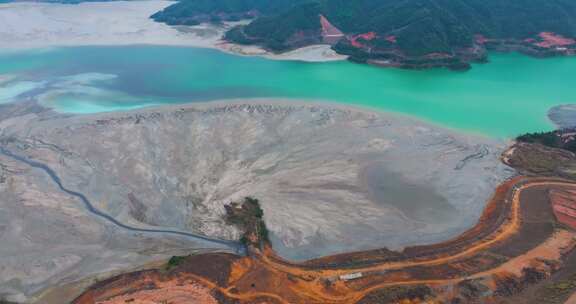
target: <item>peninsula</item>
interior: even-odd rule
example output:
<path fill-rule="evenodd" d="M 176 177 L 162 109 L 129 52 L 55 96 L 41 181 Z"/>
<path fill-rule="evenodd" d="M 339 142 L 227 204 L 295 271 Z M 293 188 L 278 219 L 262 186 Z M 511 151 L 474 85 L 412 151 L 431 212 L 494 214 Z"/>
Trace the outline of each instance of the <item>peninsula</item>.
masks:
<path fill-rule="evenodd" d="M 315 44 L 330 44 L 337 53 L 349 56 L 352 61 L 377 65 L 413 68 L 447 67 L 453 69 L 469 69 L 471 62 L 484 62 L 488 60 L 488 51 L 518 51 L 532 56 L 543 57 L 576 54 L 576 24 L 574 20 L 576 4 L 569 0 L 526 1 L 518 0 L 411 0 L 407 1 L 381 0 L 364 0 L 356 1 L 334 0 L 292 1 L 249 0 L 229 1 L 221 0 L 207 1 L 183 0 L 151 16 L 154 20 L 174 25 L 193 25 L 203 22 L 216 23 L 250 18 L 254 20 L 246 25 L 240 25 L 226 32 L 225 40 L 240 44 L 259 45 L 271 51 L 279 53 Z"/>

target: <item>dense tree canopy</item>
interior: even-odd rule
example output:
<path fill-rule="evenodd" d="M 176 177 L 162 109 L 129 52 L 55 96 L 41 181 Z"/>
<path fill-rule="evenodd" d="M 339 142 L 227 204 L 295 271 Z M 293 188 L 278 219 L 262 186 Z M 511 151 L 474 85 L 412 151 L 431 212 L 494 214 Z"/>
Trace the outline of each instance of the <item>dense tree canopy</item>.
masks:
<path fill-rule="evenodd" d="M 173 24 L 194 24 L 212 18 L 216 21 L 250 17 L 256 18 L 251 24 L 233 30 L 227 35 L 227 39 L 239 43 L 254 43 L 279 51 L 301 46 L 302 41 L 314 42 L 320 40 L 321 30 L 319 15 L 323 15 L 335 26 L 349 36 L 373 32 L 377 37 L 369 41 L 370 48 L 378 50 L 393 48 L 408 56 L 416 57 L 434 53 L 453 54 L 459 49 L 472 48 L 478 36 L 490 39 L 511 39 L 522 40 L 534 37 L 543 32 L 552 32 L 567 37 L 576 37 L 576 1 L 570 0 L 353 0 L 184 0 L 153 16 L 157 20 Z M 342 44 L 335 47 L 338 52 L 354 51 L 349 45 Z M 307 35 L 307 39 L 294 39 L 303 35 Z M 390 44 L 392 36 L 395 44 Z"/>
<path fill-rule="evenodd" d="M 564 130 L 559 130 L 548 132 L 542 132 L 530 133 L 522 135 L 517 137 L 517 141 L 521 142 L 532 143 L 536 143 L 544 145 L 549 147 L 556 148 L 564 149 L 576 153 L 576 141 L 573 134 L 576 133 L 576 130 L 572 129 L 566 129 Z"/>

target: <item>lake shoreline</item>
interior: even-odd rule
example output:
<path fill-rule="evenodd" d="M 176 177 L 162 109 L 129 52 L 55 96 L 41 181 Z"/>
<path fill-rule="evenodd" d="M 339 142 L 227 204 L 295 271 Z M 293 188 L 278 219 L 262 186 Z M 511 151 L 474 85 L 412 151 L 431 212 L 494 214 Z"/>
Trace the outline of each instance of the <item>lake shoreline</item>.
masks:
<path fill-rule="evenodd" d="M 377 243 L 397 248 L 413 243 L 432 242 L 456 235 L 477 219 L 488 194 L 497 182 L 510 174 L 497 160 L 504 142 L 437 127 L 408 117 L 373 111 L 340 104 L 335 105 L 289 100 L 245 100 L 168 105 L 131 111 L 80 115 L 61 114 L 25 103 L 4 104 L 1 112 L 19 113 L 0 119 L 0 128 L 12 141 L 3 141 L 5 149 L 45 163 L 54 169 L 67 189 L 83 193 L 94 202 L 111 202 L 103 207 L 108 212 L 127 207 L 126 188 L 136 196 L 130 203 L 146 204 L 148 211 L 143 215 L 111 212 L 119 220 L 141 228 L 152 220 L 162 220 L 167 208 L 171 217 L 154 225 L 186 230 L 225 239 L 237 239 L 236 235 L 220 222 L 217 206 L 247 196 L 261 198 L 275 247 L 287 258 L 313 257 L 355 249 L 371 249 Z M 408 177 L 409 185 L 431 185 L 461 211 L 450 221 L 421 222 L 418 218 L 397 216 L 398 208 L 388 202 L 376 203 L 365 196 L 365 183 L 358 180 L 358 174 L 375 160 L 386 158 L 393 173 Z M 108 260 L 99 259 L 89 250 L 76 252 L 66 270 L 42 269 L 45 279 L 34 286 L 24 286 L 16 291 L 25 295 L 66 281 L 64 274 L 83 276 L 107 271 L 96 263 L 121 261 L 128 268 L 152 258 L 144 253 L 125 262 L 122 250 Z M 199 184 L 196 180 L 215 181 L 193 193 L 212 193 L 197 201 L 199 205 L 191 227 L 180 221 L 180 214 L 186 214 L 186 204 L 161 204 L 167 192 L 171 202 L 181 201 L 186 194 L 177 194 L 179 184 Z M 52 184 L 23 179 L 31 174 L 43 175 L 37 170 L 26 173 L 24 164 L 14 162 L 0 154 L 3 163 L 13 167 L 17 186 L 32 193 L 62 195 Z M 59 202 L 75 211 L 77 224 L 99 226 L 99 222 L 89 217 L 74 197 L 63 195 Z M 105 225 L 118 233 L 119 241 L 129 247 L 146 237 L 150 246 L 165 239 L 141 235 L 132 236 L 113 226 Z M 43 197 L 32 196 L 29 202 L 37 215 L 56 206 Z M 161 188 L 148 178 L 163 170 L 171 177 Z M 66 251 L 56 247 L 43 254 L 48 261 Z M 488 147 L 492 154 L 466 162 L 470 155 L 477 155 L 483 147 Z M 94 262 L 89 265 L 71 263 L 86 256 Z M 144 146 L 160 149 L 152 153 L 138 154 Z M 225 151 L 226 159 L 214 158 L 214 151 Z M 14 292 L 0 280 L 0 291 Z M 214 169 L 226 162 L 226 171 L 218 173 Z M 63 221 L 69 221 L 67 213 L 55 213 Z M 99 229 L 85 232 L 93 237 Z M 33 239 L 34 243 L 43 244 L 43 239 Z M 85 238 L 73 243 L 82 245 Z M 401 231 L 403 238 L 394 237 Z M 193 243 L 189 247 L 206 245 Z M 62 157 L 66 166 L 59 165 Z M 331 217 L 324 216 L 329 209 Z M 162 255 L 173 254 L 163 250 Z M 462 170 L 453 169 L 464 165 Z"/>
<path fill-rule="evenodd" d="M 0 4 L 0 38 L 1 52 L 12 52 L 36 50 L 64 47 L 97 46 L 136 46 L 141 45 L 183 47 L 216 49 L 226 53 L 245 56 L 257 56 L 275 60 L 290 60 L 310 62 L 319 62 L 339 60 L 345 60 L 348 56 L 338 55 L 327 45 L 314 45 L 281 54 L 276 54 L 255 46 L 246 46 L 234 44 L 222 40 L 225 31 L 231 27 L 245 22 L 231 22 L 220 25 L 203 24 L 196 26 L 171 26 L 151 20 L 149 16 L 172 4 L 173 1 L 125 1 L 103 2 L 84 2 L 76 5 L 53 3 L 33 3 L 23 2 Z"/>
<path fill-rule="evenodd" d="M 156 105 L 250 98 L 278 98 L 323 101 L 356 105 L 386 112 L 404 113 L 454 129 L 486 134 L 498 138 L 510 138 L 524 133 L 552 129 L 552 125 L 547 118 L 548 111 L 555 105 L 572 103 L 573 90 L 564 84 L 569 81 L 575 61 L 568 58 L 535 59 L 515 54 L 494 54 L 492 64 L 480 65 L 466 73 L 456 73 L 445 70 L 411 71 L 396 69 L 383 69 L 341 61 L 325 63 L 310 63 L 272 60 L 251 56 L 239 56 L 227 54 L 214 49 L 158 46 L 85 46 L 80 47 L 55 48 L 47 51 L 33 51 L 0 54 L 0 73 L 6 79 L 1 85 L 0 102 L 34 99 L 49 107 L 70 113 L 88 113 L 117 111 Z"/>

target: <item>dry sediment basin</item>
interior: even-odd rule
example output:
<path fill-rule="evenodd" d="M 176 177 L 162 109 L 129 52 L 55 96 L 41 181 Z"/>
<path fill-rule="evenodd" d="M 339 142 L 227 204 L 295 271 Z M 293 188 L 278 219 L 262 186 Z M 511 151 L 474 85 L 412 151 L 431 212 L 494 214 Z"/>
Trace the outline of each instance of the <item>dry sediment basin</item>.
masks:
<path fill-rule="evenodd" d="M 247 196 L 257 197 L 262 203 L 274 247 L 284 259 L 303 260 L 339 253 L 387 247 L 391 249 L 434 243 L 456 236 L 472 226 L 478 220 L 493 188 L 511 173 L 499 161 L 502 143 L 485 138 L 460 134 L 407 117 L 332 105 L 314 105 L 292 101 L 244 101 L 174 106 L 119 113 L 92 115 L 57 115 L 50 112 L 36 111 L 0 121 L 2 149 L 46 165 L 57 175 L 66 189 L 83 195 L 97 208 L 119 222 L 140 229 L 137 237 L 155 239 L 150 230 L 184 231 L 211 238 L 233 240 L 239 239 L 238 231 L 223 221 L 224 205 Z M 4 198 L 2 207 L 12 210 L 22 208 L 15 202 L 24 201 L 33 214 L 50 211 L 63 213 L 49 227 L 60 227 L 67 222 L 80 223 L 61 210 L 72 210 L 83 217 L 90 217 L 78 198 L 62 191 L 42 171 L 0 155 L 0 160 L 7 169 L 2 172 L 9 181 L 0 191 Z M 18 287 L 0 279 L 0 292 L 29 292 L 65 279 L 65 273 L 80 277 L 97 273 L 101 263 L 113 264 L 118 257 L 103 259 L 81 251 L 70 254 L 64 268 L 41 270 L 46 274 L 34 286 Z M 112 234 L 127 248 L 140 248 L 141 243 L 120 237 L 128 232 L 93 218 L 95 227 L 100 227 L 99 238 Z M 27 250 L 15 242 L 10 251 L 11 259 L 0 258 L 0 265 L 31 265 L 39 256 L 17 254 Z M 144 259 L 164 257 L 176 252 L 174 245 L 157 247 L 155 240 L 145 244 L 157 249 L 131 250 L 132 254 Z M 68 247 L 53 246 L 46 250 L 50 260 L 70 251 Z M 45 247 L 50 237 L 31 238 L 39 246 Z M 15 227 L 21 225 L 21 217 L 15 216 L 8 223 Z M 26 229 L 49 231 L 53 228 L 32 226 Z M 17 276 L 21 282 L 30 281 L 25 272 Z M 178 248 L 197 248 L 199 244 L 189 244 Z M 56 203 L 37 194 L 58 198 Z M 126 267 L 136 266 L 122 257 Z M 94 259 L 95 264 L 82 262 Z"/>

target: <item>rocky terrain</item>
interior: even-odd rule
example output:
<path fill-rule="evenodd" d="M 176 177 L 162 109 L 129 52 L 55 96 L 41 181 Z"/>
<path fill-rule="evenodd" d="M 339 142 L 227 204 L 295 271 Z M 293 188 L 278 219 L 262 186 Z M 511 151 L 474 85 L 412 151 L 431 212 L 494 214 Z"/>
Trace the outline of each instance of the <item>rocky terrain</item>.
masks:
<path fill-rule="evenodd" d="M 225 205 L 246 196 L 259 197 L 272 243 L 282 257 L 296 260 L 355 250 L 385 247 L 396 249 L 411 245 L 438 242 L 457 235 L 476 223 L 494 187 L 512 173 L 498 161 L 502 144 L 481 137 L 465 136 L 409 118 L 329 105 L 310 105 L 293 102 L 250 101 L 240 103 L 175 106 L 122 113 L 76 116 L 53 114 L 23 103 L 24 110 L 18 111 L 16 105 L 6 106 L 6 110 L 19 116 L 0 121 L 0 142 L 3 150 L 50 167 L 69 191 L 81 193 L 98 209 L 123 224 L 142 229 L 168 229 L 221 239 L 238 240 L 239 232 L 224 220 Z M 233 250 L 226 245 L 182 236 L 129 231 L 90 214 L 79 199 L 59 189 L 46 173 L 4 154 L 0 158 L 2 172 L 0 202 L 4 217 L 1 241 L 14 245 L 0 248 L 0 294 L 9 294 L 12 300 L 18 300 L 56 282 L 73 281 L 91 274 L 132 267 L 183 250 L 195 248 Z"/>

